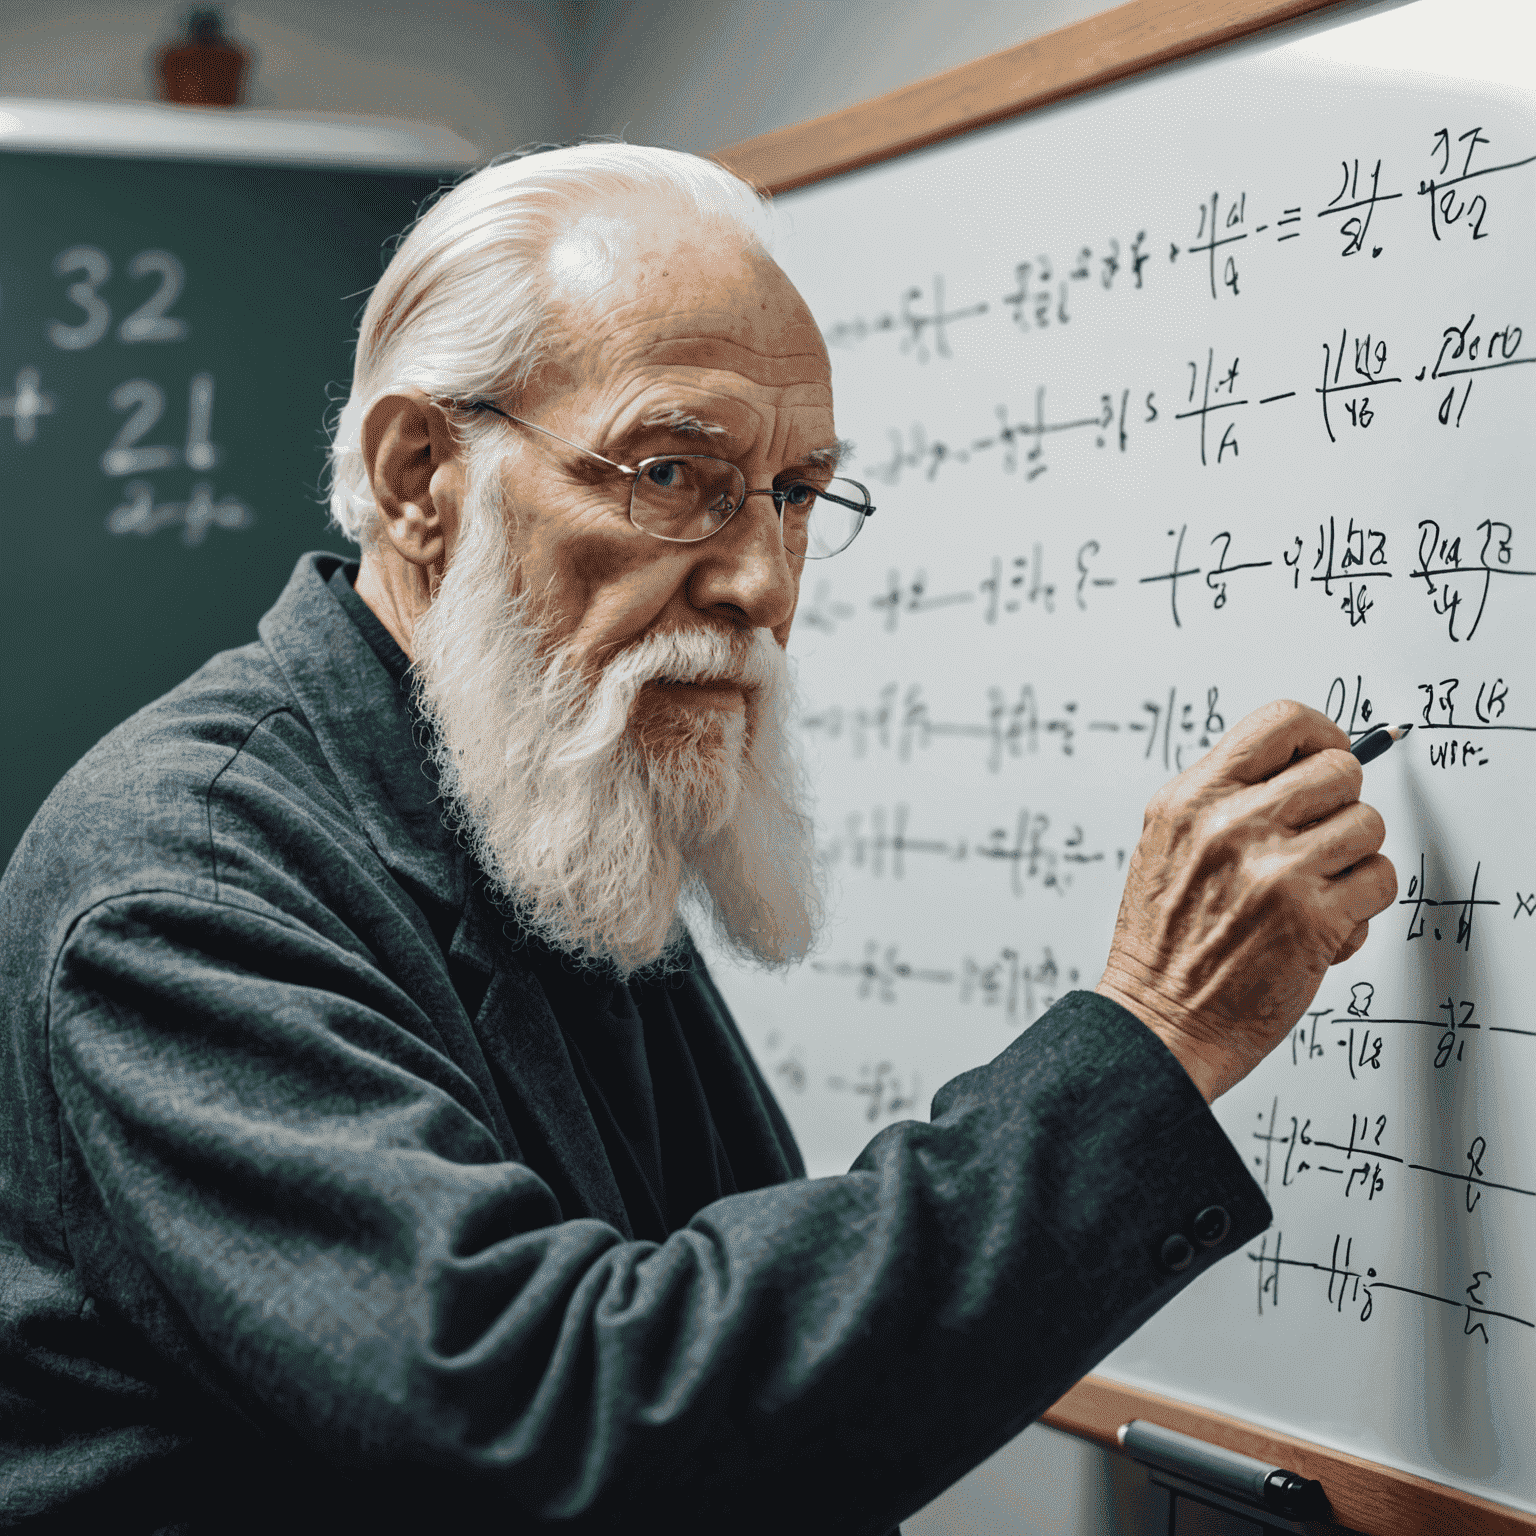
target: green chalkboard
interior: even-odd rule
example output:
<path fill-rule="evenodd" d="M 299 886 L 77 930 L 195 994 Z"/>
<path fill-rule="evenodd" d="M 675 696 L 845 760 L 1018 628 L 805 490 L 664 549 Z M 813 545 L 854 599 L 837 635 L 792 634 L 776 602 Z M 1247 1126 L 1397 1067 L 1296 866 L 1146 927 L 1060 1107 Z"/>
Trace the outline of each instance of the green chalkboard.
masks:
<path fill-rule="evenodd" d="M 304 549 L 346 546 L 327 525 L 320 497 L 327 417 L 350 376 L 356 318 L 397 237 L 443 176 L 27 153 L 0 154 L 0 511 L 6 572 L 0 607 L 7 740 L 0 798 L 0 863 L 63 772 L 115 724 L 177 683 L 217 650 L 247 642 Z"/>

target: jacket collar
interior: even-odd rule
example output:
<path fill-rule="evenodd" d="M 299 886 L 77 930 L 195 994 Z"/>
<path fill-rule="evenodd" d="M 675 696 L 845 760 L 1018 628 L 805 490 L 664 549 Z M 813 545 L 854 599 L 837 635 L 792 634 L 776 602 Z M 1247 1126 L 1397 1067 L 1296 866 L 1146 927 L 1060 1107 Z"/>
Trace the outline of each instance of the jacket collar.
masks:
<path fill-rule="evenodd" d="M 408 702 L 326 584 L 331 575 L 345 560 L 337 554 L 315 551 L 302 556 L 278 600 L 258 623 L 259 635 L 283 675 L 364 833 L 385 866 L 402 882 L 448 907 L 462 908 L 466 895 L 466 860 L 444 823 L 436 784 L 427 771 Z"/>
<path fill-rule="evenodd" d="M 560 1027 L 540 985 L 503 935 L 483 896 L 470 900 L 471 863 L 444 825 L 435 781 L 429 777 L 407 699 L 326 583 L 344 558 L 316 551 L 302 557 L 281 596 L 259 623 L 258 633 L 280 669 L 365 835 L 381 860 L 419 903 L 423 894 L 461 914 L 447 952 L 450 963 L 479 972 L 483 991 L 475 1032 L 501 1072 L 503 1091 L 522 1100 L 526 1125 L 535 1126 L 568 1184 L 561 1186 L 573 1210 L 596 1215 L 629 1235 L 632 1229 L 602 1141 L 575 1074 Z"/>

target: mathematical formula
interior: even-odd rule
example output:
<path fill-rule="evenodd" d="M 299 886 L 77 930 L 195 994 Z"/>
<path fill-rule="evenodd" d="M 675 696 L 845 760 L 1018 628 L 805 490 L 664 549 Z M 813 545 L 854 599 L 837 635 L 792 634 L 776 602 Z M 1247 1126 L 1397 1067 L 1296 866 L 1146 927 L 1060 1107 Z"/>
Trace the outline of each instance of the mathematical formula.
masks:
<path fill-rule="evenodd" d="M 163 500 L 149 476 L 182 468 L 205 476 L 221 466 L 225 455 L 212 434 L 217 386 L 213 373 L 201 369 L 168 392 L 162 380 L 135 374 L 110 387 L 103 403 L 109 412 L 124 419 L 97 455 L 101 473 L 109 481 L 126 480 L 119 502 L 106 512 L 101 523 L 108 535 L 150 537 L 165 529 L 178 528 L 182 542 L 192 548 L 202 543 L 213 529 L 237 531 L 254 525 L 255 513 L 239 496 L 218 490 L 214 480 L 197 479 L 185 501 Z M 102 247 L 80 244 L 59 251 L 51 263 L 61 318 L 50 319 L 43 327 L 45 342 L 58 353 L 81 354 L 104 344 L 127 348 L 181 346 L 192 341 L 190 322 L 174 312 L 188 277 L 177 255 L 164 249 L 139 250 L 126 261 L 114 287 L 114 261 Z M 0 396 L 0 417 L 11 422 L 13 443 L 19 451 L 44 441 L 67 404 L 49 380 L 50 368 L 35 359 L 15 368 L 11 392 Z M 127 287 L 134 289 L 154 285 L 114 326 L 113 300 Z M 166 435 L 179 414 L 179 430 Z"/>
<path fill-rule="evenodd" d="M 1536 576 L 1536 553 L 1525 564 L 1526 532 L 1512 521 L 1491 515 L 1459 523 L 1426 516 L 1406 530 L 1389 520 L 1330 514 L 1316 524 L 1295 530 L 1272 544 L 1236 528 L 1199 529 L 1186 522 L 1164 529 L 1162 559 L 1157 559 L 1155 536 L 1141 530 L 1135 551 L 1105 535 L 1082 539 L 1064 548 L 1040 542 L 986 559 L 968 580 L 960 575 L 937 583 L 927 567 L 890 570 L 880 591 L 845 594 L 838 582 L 819 580 L 801 609 L 800 623 L 829 634 L 863 615 L 876 615 L 888 633 L 912 617 L 962 607 L 987 626 L 1007 625 L 1015 617 L 1087 612 L 1124 602 L 1139 587 L 1161 595 L 1165 619 L 1178 630 L 1195 609 L 1217 614 L 1240 611 L 1246 595 L 1278 586 L 1350 630 L 1367 624 L 1384 603 L 1405 603 L 1423 621 L 1455 643 L 1475 639 L 1491 606 L 1530 601 L 1524 581 Z"/>
<path fill-rule="evenodd" d="M 1111 1378 L 1313 1439 L 1345 1450 L 1536 1511 L 1536 1453 L 1523 1429 L 1536 1330 L 1536 1124 L 1526 1110 L 1536 1083 L 1536 840 L 1526 808 L 1536 726 L 1536 437 L 1536 322 L 1527 270 L 1536 227 L 1536 118 L 1518 68 L 1483 76 L 1518 12 L 1497 0 L 1420 0 L 1362 18 L 1299 40 L 1178 69 L 786 195 L 795 225 L 780 260 L 806 293 L 832 358 L 839 427 L 878 513 L 842 562 L 806 567 L 791 647 L 802 688 L 795 721 L 806 755 L 836 918 L 797 977 L 764 987 L 751 1041 L 781 1038 L 762 1058 L 818 1173 L 844 1168 L 872 1135 L 958 1074 L 983 1064 L 1063 993 L 1098 981 L 1149 799 L 1166 780 L 1221 753 L 1248 711 L 1272 698 L 1302 699 L 1356 739 L 1383 723 L 1413 731 L 1363 771 L 1362 797 L 1381 812 L 1399 885 L 1360 949 L 1332 968 L 1277 1050 L 1213 1107 L 1235 1150 L 1272 1205 L 1273 1225 L 1193 1285 L 1098 1367 Z"/>
<path fill-rule="evenodd" d="M 1045 332 L 1069 325 L 1087 302 L 1102 302 L 1113 293 L 1132 302 L 1167 268 L 1166 282 L 1192 282 L 1212 300 L 1237 299 L 1252 289 L 1245 272 L 1260 246 L 1285 259 L 1280 248 L 1302 239 L 1310 227 L 1342 259 L 1380 259 L 1389 239 L 1479 242 L 1501 234 L 1502 214 L 1526 201 L 1536 152 L 1500 158 L 1483 126 L 1427 129 L 1427 149 L 1404 174 L 1378 157 L 1342 156 L 1313 175 L 1316 203 L 1250 200 L 1249 189 L 1215 190 L 1192 201 L 1188 218 L 1171 236 L 1150 235 L 1147 223 L 1130 236 L 1111 235 L 1076 247 L 1065 260 L 1038 253 L 1015 261 L 1001 291 L 951 300 L 943 275 L 907 286 L 893 304 L 833 322 L 823 329 L 829 347 L 846 349 L 890 337 L 898 353 L 920 364 L 952 360 L 954 329 L 979 322 L 1003 323 L 1013 334 Z M 1386 204 L 1422 200 L 1420 214 L 1406 222 L 1402 211 Z M 1265 276 L 1283 281 L 1285 269 L 1270 261 Z"/>

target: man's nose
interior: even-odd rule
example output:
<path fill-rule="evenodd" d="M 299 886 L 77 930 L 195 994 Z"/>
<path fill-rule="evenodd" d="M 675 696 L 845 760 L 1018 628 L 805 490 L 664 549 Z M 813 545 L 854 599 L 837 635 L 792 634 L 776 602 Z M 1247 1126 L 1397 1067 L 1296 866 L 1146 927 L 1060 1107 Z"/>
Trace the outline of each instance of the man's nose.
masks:
<path fill-rule="evenodd" d="M 784 548 L 777 504 L 770 494 L 748 494 L 743 505 L 717 533 L 699 544 L 701 558 L 690 584 L 690 596 L 696 608 L 728 611 L 738 622 L 744 619 L 755 627 L 774 629 L 786 623 L 793 614 L 798 594 L 800 560 L 792 559 Z"/>

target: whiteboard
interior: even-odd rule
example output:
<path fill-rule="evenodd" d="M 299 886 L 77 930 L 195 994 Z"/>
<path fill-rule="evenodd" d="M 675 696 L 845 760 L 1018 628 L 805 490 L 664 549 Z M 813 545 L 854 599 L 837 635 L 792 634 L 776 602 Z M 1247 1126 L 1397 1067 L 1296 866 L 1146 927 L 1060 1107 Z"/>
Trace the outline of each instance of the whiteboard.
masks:
<path fill-rule="evenodd" d="M 809 963 L 784 980 L 716 963 L 721 982 L 817 1173 L 841 1171 L 884 1123 L 925 1114 L 941 1083 L 996 1054 L 1065 990 L 1097 982 L 1146 798 L 1257 704 L 1291 696 L 1325 709 L 1350 731 L 1411 719 L 1415 734 L 1367 770 L 1367 796 L 1385 815 L 1401 896 L 1357 956 L 1331 973 L 1296 1033 L 1216 1109 L 1276 1211 L 1271 1230 L 1197 1282 L 1104 1363 L 1105 1374 L 1536 1511 L 1536 1445 L 1528 1409 L 1536 1355 L 1536 1013 L 1527 1000 L 1536 947 L 1536 828 L 1525 797 L 1536 765 L 1536 433 L 1536 105 L 1530 8 L 1521 0 L 1421 0 L 1223 53 L 785 197 L 779 258 L 807 298 L 830 344 L 840 427 L 879 510 L 847 554 L 806 569 L 794 638 L 804 738 L 834 895 L 830 934 Z"/>

